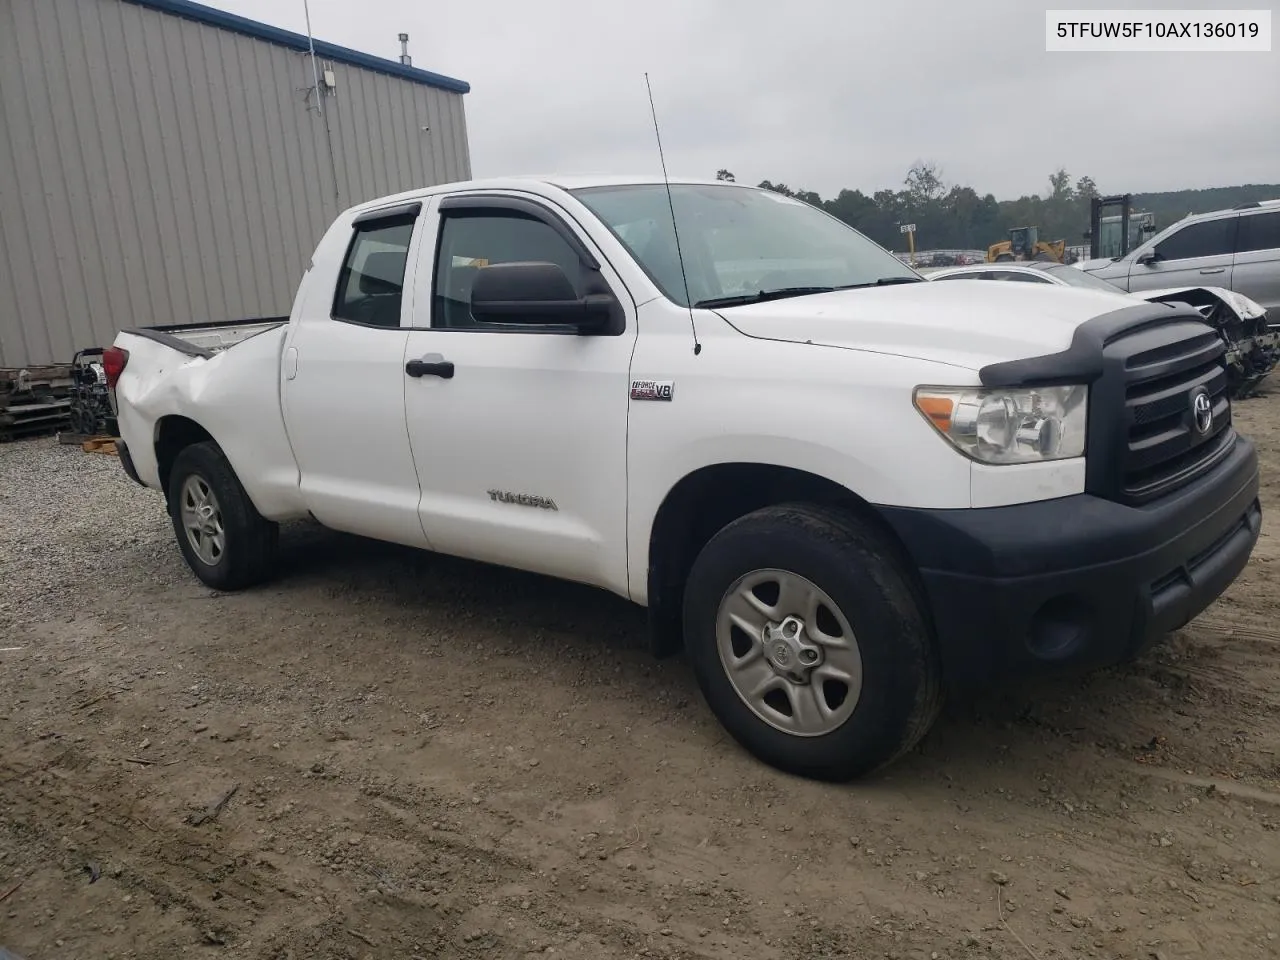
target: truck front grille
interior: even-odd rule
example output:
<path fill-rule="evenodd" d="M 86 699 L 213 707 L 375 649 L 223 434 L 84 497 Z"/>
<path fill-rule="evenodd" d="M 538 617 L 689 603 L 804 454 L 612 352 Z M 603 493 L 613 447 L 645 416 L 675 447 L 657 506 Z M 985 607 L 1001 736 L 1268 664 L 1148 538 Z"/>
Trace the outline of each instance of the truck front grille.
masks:
<path fill-rule="evenodd" d="M 1091 390 L 1087 488 L 1098 496 L 1136 505 L 1167 494 L 1203 475 L 1228 456 L 1236 438 L 1232 423 L 1224 345 L 1217 332 L 1189 318 L 1177 318 L 1172 322 L 1140 326 L 1107 343 L 1104 348 L 1104 373 Z M 1198 429 L 1195 405 L 1198 394 L 1204 394 L 1213 416 L 1208 430 Z"/>
<path fill-rule="evenodd" d="M 1207 331 L 1130 355 L 1124 361 L 1126 444 L 1122 457 L 1121 486 L 1124 498 L 1134 503 L 1149 500 L 1184 484 L 1208 470 L 1228 453 L 1234 439 L 1222 341 L 1214 331 Z M 1193 401 L 1202 392 L 1206 394 L 1213 421 L 1207 432 L 1198 429 Z"/>

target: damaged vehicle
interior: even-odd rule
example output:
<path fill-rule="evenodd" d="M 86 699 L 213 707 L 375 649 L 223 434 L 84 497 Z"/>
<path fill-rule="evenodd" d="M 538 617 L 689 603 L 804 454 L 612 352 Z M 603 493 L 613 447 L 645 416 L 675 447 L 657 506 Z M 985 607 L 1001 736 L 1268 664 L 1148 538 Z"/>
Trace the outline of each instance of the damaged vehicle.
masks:
<path fill-rule="evenodd" d="M 823 779 L 856 778 L 895 760 L 921 739 L 937 717 L 946 690 L 1027 674 L 1085 670 L 1129 660 L 1212 605 L 1246 567 L 1262 528 L 1257 449 L 1235 429 L 1222 339 L 1189 304 L 1145 302 L 1107 291 L 1026 284 L 931 283 L 843 221 L 789 196 L 730 182 L 607 177 L 456 182 L 369 201 L 340 214 L 320 241 L 300 281 L 288 321 L 244 327 L 124 330 L 103 357 L 119 414 L 121 465 L 134 480 L 163 493 L 179 549 L 196 577 L 220 591 L 249 588 L 275 575 L 279 522 L 308 517 L 333 530 L 588 584 L 647 608 L 653 654 L 686 653 L 710 710 L 742 746 L 776 768 Z"/>
<path fill-rule="evenodd" d="M 1220 335 L 1226 347 L 1225 357 L 1231 393 L 1234 399 L 1242 399 L 1253 394 L 1274 369 L 1280 357 L 1280 327 L 1268 323 L 1268 315 L 1261 305 L 1240 293 L 1219 286 L 1193 286 L 1147 289 L 1131 294 L 1110 282 L 1077 266 L 1048 262 L 1027 261 L 1018 263 L 981 264 L 931 271 L 926 275 L 930 281 L 967 279 L 1038 283 L 1105 290 L 1151 302 L 1182 302 L 1193 306 Z"/>

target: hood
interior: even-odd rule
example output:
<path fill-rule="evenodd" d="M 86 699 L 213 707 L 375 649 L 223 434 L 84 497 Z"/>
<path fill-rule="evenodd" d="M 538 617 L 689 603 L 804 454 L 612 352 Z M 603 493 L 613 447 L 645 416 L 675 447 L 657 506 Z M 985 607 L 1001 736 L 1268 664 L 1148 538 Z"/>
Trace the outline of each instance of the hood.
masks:
<path fill-rule="evenodd" d="M 1133 298 L 1126 294 L 1044 284 L 1001 283 L 979 280 L 952 280 L 833 292 L 716 310 L 739 332 L 752 337 L 868 351 L 927 360 L 975 370 L 992 363 L 1056 353 L 1068 348 L 1076 328 L 1089 319 L 1133 305 Z"/>
<path fill-rule="evenodd" d="M 1119 261 L 1112 258 L 1102 257 L 1104 258 L 1098 258 L 1082 260 L 1076 262 L 1071 266 L 1090 272 L 1100 269 L 1114 263 Z"/>

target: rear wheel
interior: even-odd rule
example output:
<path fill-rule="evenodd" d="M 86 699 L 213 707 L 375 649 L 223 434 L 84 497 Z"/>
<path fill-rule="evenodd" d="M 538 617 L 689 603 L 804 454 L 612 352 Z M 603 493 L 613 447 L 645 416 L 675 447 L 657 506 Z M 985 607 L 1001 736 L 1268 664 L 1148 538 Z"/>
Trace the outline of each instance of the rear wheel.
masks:
<path fill-rule="evenodd" d="M 758 758 L 782 770 L 819 779 L 846 780 L 868 773 L 906 753 L 929 730 L 941 705 L 940 677 L 930 632 L 909 581 L 888 543 L 875 531 L 849 514 L 824 508 L 791 505 L 765 508 L 739 519 L 714 536 L 696 559 L 686 587 L 685 642 L 707 703 L 733 737 Z"/>
<path fill-rule="evenodd" d="M 222 590 L 237 590 L 267 580 L 273 571 L 278 538 L 278 527 L 258 513 L 221 450 L 215 443 L 207 441 L 185 447 L 176 457 L 169 479 L 169 510 L 180 549 L 193 572 L 207 585 Z"/>

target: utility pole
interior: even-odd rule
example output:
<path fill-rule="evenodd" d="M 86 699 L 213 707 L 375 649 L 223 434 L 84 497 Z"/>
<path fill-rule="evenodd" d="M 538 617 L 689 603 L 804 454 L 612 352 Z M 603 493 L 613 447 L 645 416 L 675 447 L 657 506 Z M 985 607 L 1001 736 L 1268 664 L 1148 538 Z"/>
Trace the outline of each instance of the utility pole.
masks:
<path fill-rule="evenodd" d="M 908 224 L 899 224 L 900 233 L 904 234 L 908 237 L 909 251 L 910 256 L 914 259 L 915 248 L 914 245 L 914 236 L 917 224 L 912 223 Z"/>

